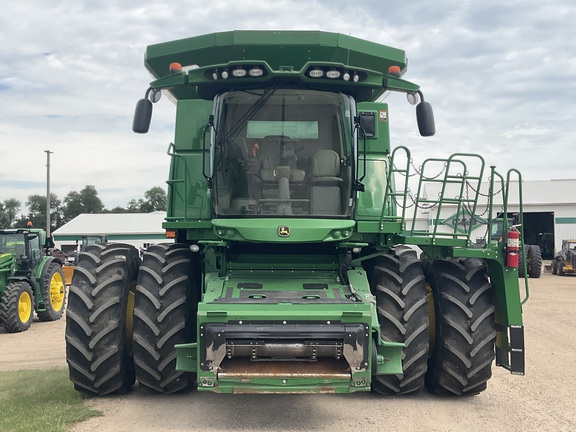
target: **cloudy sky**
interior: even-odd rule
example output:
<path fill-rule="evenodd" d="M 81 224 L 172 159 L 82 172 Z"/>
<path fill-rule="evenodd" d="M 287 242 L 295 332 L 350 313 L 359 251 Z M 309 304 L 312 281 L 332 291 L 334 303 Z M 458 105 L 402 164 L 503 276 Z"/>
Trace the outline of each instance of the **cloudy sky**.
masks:
<path fill-rule="evenodd" d="M 6 0 L 0 19 L 0 199 L 17 198 L 24 204 L 29 194 L 46 194 L 46 150 L 51 150 L 51 189 L 61 200 L 69 192 L 94 184 L 106 207 L 125 206 L 130 199 L 142 197 L 145 190 L 158 185 L 165 187 L 169 163 L 166 151 L 173 136 L 174 106 L 165 98 L 156 106 L 151 131 L 143 136 L 131 132 L 133 109 L 151 79 L 142 62 L 146 45 L 208 33 L 240 29 L 300 29 L 339 32 L 406 50 L 410 64 L 405 78 L 420 84 L 427 100 L 434 106 L 437 132 L 435 138 L 418 137 L 413 107 L 400 94 L 389 97 L 393 144 L 410 146 L 416 164 L 431 156 L 446 157 L 455 151 L 476 152 L 504 172 L 513 167 L 522 171 L 525 180 L 541 180 L 575 178 L 576 154 L 576 6 L 575 0 L 459 0 L 365 1 L 315 0 L 169 1 Z"/>

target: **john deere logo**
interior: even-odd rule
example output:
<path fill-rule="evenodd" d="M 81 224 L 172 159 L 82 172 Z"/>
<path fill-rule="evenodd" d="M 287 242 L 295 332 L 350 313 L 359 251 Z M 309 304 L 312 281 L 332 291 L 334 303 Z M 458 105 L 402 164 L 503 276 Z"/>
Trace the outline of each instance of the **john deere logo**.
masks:
<path fill-rule="evenodd" d="M 290 227 L 288 226 L 279 226 L 278 229 L 278 235 L 281 237 L 286 237 L 290 236 Z"/>

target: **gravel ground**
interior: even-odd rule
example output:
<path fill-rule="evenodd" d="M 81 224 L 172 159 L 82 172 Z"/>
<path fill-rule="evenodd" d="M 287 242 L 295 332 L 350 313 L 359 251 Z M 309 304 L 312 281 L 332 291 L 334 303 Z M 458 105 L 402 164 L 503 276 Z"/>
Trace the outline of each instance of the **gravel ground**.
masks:
<path fill-rule="evenodd" d="M 425 392 L 409 397 L 383 397 L 372 394 L 330 395 L 222 395 L 207 393 L 198 393 L 164 396 L 151 394 L 138 386 L 127 396 L 89 399 L 86 404 L 105 412 L 103 417 L 93 418 L 72 428 L 71 432 L 85 432 L 99 430 L 113 432 L 136 431 L 266 431 L 382 431 L 387 429 L 409 431 L 576 431 L 576 400 L 573 390 L 576 385 L 576 277 L 560 277 L 545 272 L 540 279 L 530 279 L 531 299 L 525 306 L 526 360 L 527 376 L 514 376 L 500 368 L 495 368 L 487 390 L 478 396 L 460 399 L 438 397 Z M 0 328 L 0 370 L 37 369 L 65 367 L 64 320 L 49 323 L 34 322 L 30 330 L 20 334 L 7 334 Z"/>

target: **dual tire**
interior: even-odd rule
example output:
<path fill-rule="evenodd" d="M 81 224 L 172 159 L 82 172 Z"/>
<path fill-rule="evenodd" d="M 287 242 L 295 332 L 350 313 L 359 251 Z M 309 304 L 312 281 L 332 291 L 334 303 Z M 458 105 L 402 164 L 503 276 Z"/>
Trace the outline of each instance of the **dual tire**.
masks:
<path fill-rule="evenodd" d="M 194 325 L 189 323 L 190 307 L 189 300 L 194 297 L 190 275 L 192 255 L 187 245 L 173 244 L 150 246 L 141 264 L 138 252 L 133 246 L 121 244 L 90 245 L 79 257 L 69 294 L 66 329 L 66 354 L 70 377 L 77 390 L 92 395 L 122 394 L 130 390 L 137 378 L 140 385 L 161 393 L 172 393 L 190 388 L 196 378 L 191 374 L 176 371 L 176 351 L 173 345 L 189 341 L 193 336 Z"/>
<path fill-rule="evenodd" d="M 478 394 L 486 388 L 495 355 L 496 330 L 494 316 L 493 289 L 489 282 L 485 263 L 478 259 L 444 259 L 419 261 L 414 250 L 401 246 L 393 249 L 390 253 L 369 261 L 365 265 L 373 293 L 376 297 L 381 338 L 388 341 L 403 342 L 406 346 L 403 353 L 403 375 L 373 376 L 372 388 L 375 392 L 391 395 L 415 393 L 425 387 L 437 394 L 448 396 L 465 396 Z"/>

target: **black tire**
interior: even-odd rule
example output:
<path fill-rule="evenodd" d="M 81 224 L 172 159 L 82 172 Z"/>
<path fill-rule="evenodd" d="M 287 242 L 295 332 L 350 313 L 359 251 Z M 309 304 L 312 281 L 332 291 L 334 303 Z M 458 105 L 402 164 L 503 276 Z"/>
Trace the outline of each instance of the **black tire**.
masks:
<path fill-rule="evenodd" d="M 124 244 L 89 245 L 84 252 L 80 254 L 70 289 L 66 317 L 66 354 L 70 377 L 76 390 L 92 395 L 122 394 L 130 390 L 135 380 L 133 361 L 131 356 L 132 318 L 133 298 L 140 259 L 137 251 L 133 246 Z"/>
<path fill-rule="evenodd" d="M 66 290 L 65 279 L 61 266 L 55 262 L 50 263 L 46 272 L 41 281 L 41 291 L 45 310 L 41 311 L 36 311 L 40 321 L 53 321 L 58 320 L 62 317 L 65 305 Z"/>
<path fill-rule="evenodd" d="M 541 250 L 538 245 L 531 245 L 527 246 L 528 250 L 527 264 L 528 272 L 528 276 L 531 278 L 540 278 L 542 269 L 542 261 Z"/>
<path fill-rule="evenodd" d="M 483 261 L 478 259 L 449 259 L 433 260 L 427 277 L 433 291 L 436 327 L 434 349 L 430 360 L 426 380 L 428 388 L 434 393 L 447 396 L 462 396 L 475 395 L 486 389 L 487 383 L 492 374 L 491 369 L 495 354 L 496 333 L 492 287 L 488 280 L 486 267 Z"/>
<path fill-rule="evenodd" d="M 22 332 L 29 329 L 33 320 L 33 312 L 34 298 L 32 289 L 28 283 L 24 281 L 15 281 L 7 284 L 3 292 L 2 298 L 0 300 L 0 320 L 6 332 L 13 333 Z"/>
<path fill-rule="evenodd" d="M 420 391 L 424 386 L 424 379 L 427 367 L 429 348 L 429 315 L 424 278 L 421 264 L 414 250 L 404 246 L 400 246 L 393 249 L 393 254 L 388 254 L 381 256 L 366 263 L 366 267 L 372 292 L 376 296 L 378 317 L 382 339 L 387 341 L 400 342 L 407 344 L 403 352 L 403 374 L 395 375 L 377 375 L 372 378 L 372 390 L 378 393 L 390 395 L 408 394 Z"/>
<path fill-rule="evenodd" d="M 524 261 L 522 258 L 522 253 L 523 251 L 526 262 L 527 267 L 528 265 L 528 261 L 529 245 L 524 245 L 523 249 L 521 248 L 519 254 L 520 252 L 518 267 L 518 274 L 519 278 L 524 278 L 525 276 Z"/>
<path fill-rule="evenodd" d="M 560 276 L 564 276 L 565 274 L 564 270 L 565 262 L 563 259 L 559 259 L 557 263 L 557 274 Z"/>
<path fill-rule="evenodd" d="M 556 260 L 552 260 L 551 265 L 551 271 L 553 275 L 557 275 L 557 262 Z"/>
<path fill-rule="evenodd" d="M 195 316 L 194 309 L 196 296 L 194 294 L 192 279 L 192 253 L 187 244 L 163 244 L 150 246 L 144 256 L 140 269 L 136 291 L 134 314 L 134 359 L 137 379 L 139 384 L 157 392 L 168 394 L 190 389 L 195 380 L 194 374 L 176 371 L 176 355 L 175 344 L 190 342 L 195 338 L 195 327 L 189 320 L 189 313 L 193 321 Z"/>

